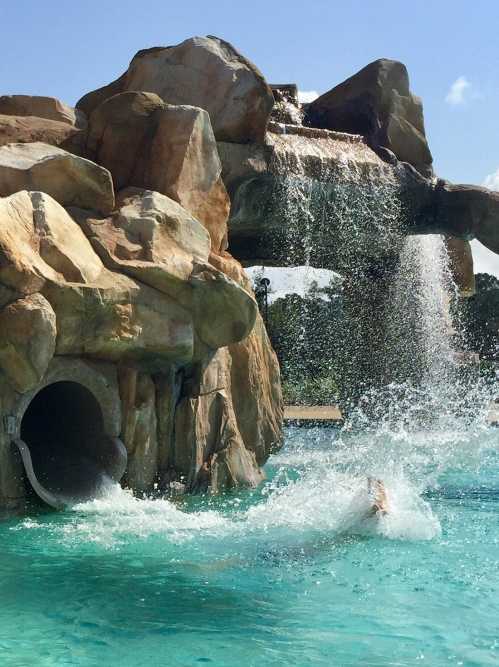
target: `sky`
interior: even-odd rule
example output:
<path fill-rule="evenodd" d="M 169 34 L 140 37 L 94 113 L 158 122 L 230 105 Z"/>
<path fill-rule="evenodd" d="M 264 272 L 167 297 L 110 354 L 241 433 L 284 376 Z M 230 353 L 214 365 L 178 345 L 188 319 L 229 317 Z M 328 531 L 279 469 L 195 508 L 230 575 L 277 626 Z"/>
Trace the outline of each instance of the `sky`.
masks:
<path fill-rule="evenodd" d="M 249 2 L 218 0 L 87 0 L 76 2 L 57 0 L 0 0 L 0 24 L 2 28 L 0 71 L 1 93 L 48 94 L 73 105 L 83 94 L 113 80 L 125 70 L 136 51 L 152 46 L 175 44 L 190 36 L 213 34 L 228 40 L 257 65 L 270 83 L 295 82 L 302 91 L 324 93 L 378 57 L 387 57 L 405 62 L 409 72 L 412 91 L 423 98 L 426 131 L 437 175 L 455 182 L 482 184 L 499 189 L 499 2 L 495 0 L 420 0 L 410 3 L 399 0 L 311 0 L 307 3 L 290 0 L 253 0 Z M 481 263 L 481 245 L 474 255 Z M 499 258 L 495 272 L 499 276 Z"/>

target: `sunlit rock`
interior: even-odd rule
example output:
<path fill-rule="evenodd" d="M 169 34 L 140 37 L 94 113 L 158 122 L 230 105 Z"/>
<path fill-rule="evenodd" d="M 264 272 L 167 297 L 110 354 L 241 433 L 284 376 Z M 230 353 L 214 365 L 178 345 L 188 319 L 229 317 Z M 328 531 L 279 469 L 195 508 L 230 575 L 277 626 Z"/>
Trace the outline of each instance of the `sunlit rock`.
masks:
<path fill-rule="evenodd" d="M 117 191 L 131 185 L 163 193 L 179 203 L 205 226 L 210 233 L 213 250 L 217 252 L 226 248 L 227 239 L 226 223 L 229 213 L 230 202 L 221 177 L 221 166 L 208 114 L 204 110 L 189 106 L 173 106 L 165 103 L 156 95 L 151 93 L 125 92 L 108 99 L 93 112 L 90 119 L 87 147 L 88 156 L 111 172 Z"/>
<path fill-rule="evenodd" d="M 8 144 L 0 148 L 0 196 L 4 197 L 25 189 L 44 191 L 64 206 L 79 206 L 107 213 L 114 209 L 114 192 L 111 177 L 108 171 L 92 162 L 45 143 L 44 142 Z"/>
<path fill-rule="evenodd" d="M 105 99 L 118 92 L 131 91 L 145 91 L 159 95 L 167 103 L 177 105 L 192 105 L 206 110 L 209 114 L 216 138 L 220 141 L 230 141 L 242 143 L 263 141 L 269 116 L 274 103 L 272 92 L 258 69 L 229 43 L 216 37 L 194 37 L 172 47 L 156 47 L 138 52 L 132 60 L 126 73 L 116 81 L 101 89 L 87 94 L 76 105 L 88 115 Z"/>
<path fill-rule="evenodd" d="M 21 116 L 36 117 L 60 122 L 74 126 L 78 128 L 84 128 L 86 125 L 86 119 L 85 115 L 81 110 L 73 108 L 57 99 L 52 97 L 23 95 L 4 95 L 0 97 L 0 114 L 15 116 Z"/>
<path fill-rule="evenodd" d="M 84 131 L 68 123 L 31 116 L 22 116 L 0 115 L 0 147 L 12 143 L 29 143 L 40 142 L 59 147 L 72 153 L 81 154 L 84 148 Z"/>
<path fill-rule="evenodd" d="M 56 316 L 49 302 L 40 294 L 33 294 L 13 302 L 0 311 L 0 367 L 10 383 L 17 391 L 22 392 L 34 388 L 42 379 L 55 352 L 56 340 Z"/>

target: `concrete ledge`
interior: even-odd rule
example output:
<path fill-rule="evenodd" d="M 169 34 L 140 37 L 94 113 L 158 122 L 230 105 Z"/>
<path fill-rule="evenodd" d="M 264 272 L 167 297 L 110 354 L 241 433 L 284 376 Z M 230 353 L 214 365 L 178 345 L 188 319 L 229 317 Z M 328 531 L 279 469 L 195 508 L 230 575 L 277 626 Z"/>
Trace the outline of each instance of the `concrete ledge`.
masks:
<path fill-rule="evenodd" d="M 281 123 L 274 121 L 269 121 L 266 131 L 276 134 L 292 134 L 315 139 L 331 139 L 348 143 L 365 144 L 365 138 L 361 135 L 352 134 L 319 128 Z"/>
<path fill-rule="evenodd" d="M 293 423 L 298 425 L 333 424 L 339 424 L 343 423 L 343 417 L 341 411 L 338 406 L 331 405 L 329 406 L 285 406 L 284 413 L 284 421 L 288 423 Z"/>

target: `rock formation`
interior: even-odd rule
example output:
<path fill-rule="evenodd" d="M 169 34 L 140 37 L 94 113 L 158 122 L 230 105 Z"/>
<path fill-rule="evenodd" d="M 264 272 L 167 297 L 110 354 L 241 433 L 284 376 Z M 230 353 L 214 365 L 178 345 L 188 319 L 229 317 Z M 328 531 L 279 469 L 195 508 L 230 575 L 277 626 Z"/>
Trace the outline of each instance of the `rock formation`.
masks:
<path fill-rule="evenodd" d="M 230 44 L 216 37 L 194 37 L 172 47 L 160 47 L 139 51 L 132 60 L 126 73 L 117 80 L 105 87 L 87 94 L 76 105 L 89 116 L 93 110 L 106 99 L 117 93 L 127 91 L 143 91 L 159 95 L 165 102 L 176 105 L 192 105 L 204 109 L 208 112 L 215 136 L 220 141 L 231 141 L 240 143 L 263 142 L 267 124 L 274 102 L 272 92 L 258 69 Z"/>
<path fill-rule="evenodd" d="M 104 420 L 105 439 L 120 437 L 129 455 L 124 482 L 137 492 L 169 491 L 171 482 L 181 483 L 187 491 L 196 492 L 259 484 L 262 478 L 261 466 L 281 440 L 282 411 L 278 365 L 262 323 L 250 285 L 240 265 L 227 252 L 227 222 L 230 205 L 212 124 L 221 138 L 245 141 L 263 140 L 273 96 L 257 69 L 220 39 L 192 39 L 177 48 L 139 54 L 132 63 L 128 86 L 104 96 L 89 95 L 95 107 L 75 110 L 53 99 L 14 95 L 0 98 L 0 367 L 3 382 L 0 403 L 4 429 L 0 439 L 0 505 L 13 508 L 22 505 L 26 487 L 16 443 L 26 465 L 32 463 L 36 477 L 30 477 L 35 489 L 45 489 L 45 500 L 63 492 L 42 462 L 43 446 L 62 459 L 60 449 L 33 436 L 41 404 L 45 429 L 50 418 L 57 422 L 56 388 L 67 385 L 66 400 L 73 396 L 83 412 L 87 400 L 81 392 L 86 388 L 99 404 Z M 80 445 L 75 445 L 73 467 L 90 439 L 82 412 Z M 57 433 L 69 452 L 74 434 L 64 424 Z M 185 63 L 185 78 L 167 81 L 177 62 Z"/>
<path fill-rule="evenodd" d="M 85 128 L 86 124 L 86 118 L 84 113 L 65 104 L 56 98 L 40 96 L 16 95 L 5 95 L 0 97 L 0 114 L 12 116 L 41 118 L 67 124 L 79 128 Z"/>
<path fill-rule="evenodd" d="M 399 160 L 410 163 L 425 176 L 432 176 L 432 158 L 425 135 L 422 104 L 420 99 L 410 93 L 407 69 L 402 63 L 386 59 L 380 59 L 370 64 L 342 83 L 309 104 L 305 121 L 307 125 L 334 130 L 363 135 L 373 149 L 383 147 L 392 151 Z"/>

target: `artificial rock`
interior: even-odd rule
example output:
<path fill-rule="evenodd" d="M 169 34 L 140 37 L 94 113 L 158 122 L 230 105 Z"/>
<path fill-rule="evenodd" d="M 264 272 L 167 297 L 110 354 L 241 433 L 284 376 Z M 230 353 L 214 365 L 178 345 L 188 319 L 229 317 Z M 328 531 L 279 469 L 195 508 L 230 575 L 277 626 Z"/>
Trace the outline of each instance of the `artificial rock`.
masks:
<path fill-rule="evenodd" d="M 32 294 L 11 303 L 0 312 L 0 367 L 10 384 L 19 392 L 23 392 L 33 388 L 41 381 L 55 352 L 56 340 L 56 316 L 49 302 L 40 294 Z"/>
<path fill-rule="evenodd" d="M 116 81 L 103 88 L 85 95 L 76 105 L 89 116 L 98 105 L 113 94 L 126 91 L 143 91 L 157 94 L 167 103 L 177 105 L 192 105 L 206 110 L 210 117 L 216 140 L 242 143 L 263 141 L 268 121 L 274 102 L 273 94 L 259 70 L 229 43 L 215 37 L 194 37 L 172 47 L 157 47 L 138 52 L 132 60 L 126 73 Z"/>
<path fill-rule="evenodd" d="M 0 115 L 0 147 L 12 143 L 29 143 L 40 142 L 59 147 L 72 153 L 80 155 L 84 149 L 84 140 L 85 132 L 70 124 L 63 122 L 31 116 L 22 116 Z"/>
<path fill-rule="evenodd" d="M 425 176 L 432 176 L 432 157 L 426 140 L 421 100 L 413 95 L 409 89 L 409 79 L 406 67 L 401 62 L 385 59 L 379 59 L 368 65 L 348 79 L 312 102 L 307 107 L 305 123 L 311 126 L 364 135 L 372 147 L 384 147 L 392 151 L 400 161 L 409 162 Z"/>
<path fill-rule="evenodd" d="M 131 91 L 115 95 L 104 102 L 91 114 L 87 142 L 87 156 L 110 171 L 117 191 L 130 185 L 163 193 L 178 202 L 209 230 L 212 241 L 212 248 L 217 252 L 226 248 L 226 221 L 229 214 L 230 202 L 221 177 L 221 166 L 208 114 L 202 109 L 190 106 L 174 106 L 164 103 L 156 94 Z"/>
<path fill-rule="evenodd" d="M 258 307 L 251 295 L 234 281 L 209 263 L 210 251 L 210 238 L 205 228 L 179 205 L 167 197 L 156 192 L 133 189 L 123 190 L 117 203 L 120 207 L 112 217 L 107 219 L 82 218 L 79 212 L 80 222 L 105 265 L 110 269 L 127 274 L 169 296 L 191 312 L 197 334 L 202 342 L 212 350 L 243 339 L 253 328 Z"/>
<path fill-rule="evenodd" d="M 72 108 L 54 97 L 19 95 L 5 95 L 0 97 L 0 114 L 15 116 L 19 116 L 36 117 L 64 123 L 80 128 L 86 127 L 86 119 L 85 115 L 81 110 Z"/>
<path fill-rule="evenodd" d="M 22 190 L 38 190 L 48 194 L 64 206 L 78 206 L 107 213 L 114 209 L 114 191 L 111 176 L 107 170 L 90 161 L 53 146 L 39 142 L 33 143 L 15 143 L 6 145 L 0 148 L 0 196 L 5 197 Z"/>

